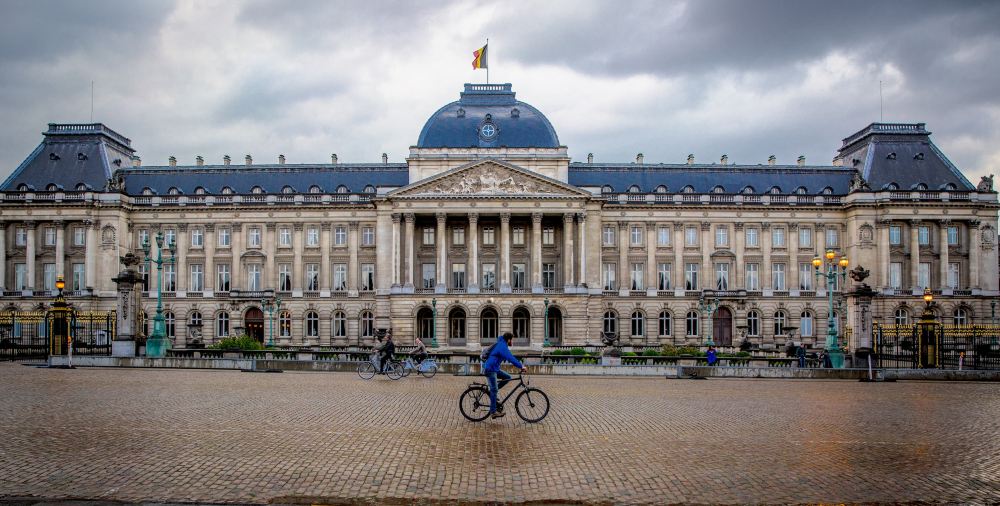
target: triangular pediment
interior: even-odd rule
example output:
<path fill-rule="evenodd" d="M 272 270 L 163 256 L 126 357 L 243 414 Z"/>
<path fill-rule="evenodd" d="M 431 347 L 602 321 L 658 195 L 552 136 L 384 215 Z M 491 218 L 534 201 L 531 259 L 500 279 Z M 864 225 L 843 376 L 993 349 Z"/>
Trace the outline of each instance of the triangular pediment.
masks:
<path fill-rule="evenodd" d="M 500 160 L 483 160 L 464 165 L 414 183 L 388 193 L 387 197 L 413 197 L 462 198 L 474 197 L 491 198 L 516 198 L 520 197 L 543 198 L 574 198 L 589 197 L 591 193 Z"/>

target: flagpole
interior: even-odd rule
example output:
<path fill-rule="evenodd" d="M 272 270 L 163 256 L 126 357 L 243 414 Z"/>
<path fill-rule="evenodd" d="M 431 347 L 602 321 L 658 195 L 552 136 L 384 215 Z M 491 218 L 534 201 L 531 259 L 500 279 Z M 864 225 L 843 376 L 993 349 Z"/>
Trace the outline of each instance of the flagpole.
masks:
<path fill-rule="evenodd" d="M 487 53 L 487 63 L 486 67 L 487 71 L 487 84 L 489 84 L 489 66 L 488 45 L 488 41 L 489 39 L 487 37 L 486 42 L 485 49 Z"/>

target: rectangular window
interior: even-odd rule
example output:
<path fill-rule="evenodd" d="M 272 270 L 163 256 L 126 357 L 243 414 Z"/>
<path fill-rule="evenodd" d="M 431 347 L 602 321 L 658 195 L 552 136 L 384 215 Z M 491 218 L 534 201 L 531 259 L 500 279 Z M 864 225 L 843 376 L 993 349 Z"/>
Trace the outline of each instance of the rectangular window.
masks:
<path fill-rule="evenodd" d="M 333 265 L 333 291 L 346 291 L 347 279 L 347 264 L 339 263 Z"/>
<path fill-rule="evenodd" d="M 306 230 L 306 247 L 315 247 L 319 246 L 319 235 L 320 235 L 318 227 L 307 227 Z"/>
<path fill-rule="evenodd" d="M 231 232 L 229 228 L 223 227 L 218 229 L 218 247 L 230 247 L 231 243 Z"/>
<path fill-rule="evenodd" d="M 461 227 L 456 227 L 452 229 L 452 242 L 454 246 L 465 246 L 465 228 Z"/>
<path fill-rule="evenodd" d="M 230 266 L 227 264 L 216 264 L 217 276 L 217 280 L 216 287 L 218 291 L 227 292 L 231 291 L 231 277 Z"/>
<path fill-rule="evenodd" d="M 53 227 L 46 227 L 44 230 L 44 246 L 56 246 L 56 229 Z"/>
<path fill-rule="evenodd" d="M 525 289 L 525 264 L 521 263 L 516 264 L 512 264 L 512 289 Z"/>
<path fill-rule="evenodd" d="M 436 265 L 432 263 L 426 263 L 422 265 L 422 285 L 424 289 L 431 289 L 435 288 L 436 280 L 435 274 L 436 270 Z"/>
<path fill-rule="evenodd" d="M 609 263 L 604 263 L 602 267 L 602 272 L 603 290 L 616 290 L 616 278 L 617 264 Z"/>
<path fill-rule="evenodd" d="M 698 278 L 699 264 L 695 263 L 687 263 L 685 267 L 685 290 L 699 290 Z"/>
<path fill-rule="evenodd" d="M 543 245 L 551 246 L 555 244 L 555 231 L 554 227 L 544 227 L 542 230 L 542 241 Z"/>
<path fill-rule="evenodd" d="M 138 232 L 138 244 L 140 248 L 145 244 L 149 242 L 149 229 L 140 229 Z"/>
<path fill-rule="evenodd" d="M 671 289 L 672 282 L 671 277 L 672 265 L 669 263 L 659 263 L 657 267 L 657 289 L 663 291 Z"/>
<path fill-rule="evenodd" d="M 800 284 L 799 289 L 802 290 L 809 291 L 813 290 L 814 269 L 810 263 L 799 263 L 799 280 Z"/>
<path fill-rule="evenodd" d="M 292 290 L 292 265 L 287 263 L 278 264 L 278 290 L 287 292 Z"/>
<path fill-rule="evenodd" d="M 699 243 L 699 236 L 698 231 L 696 227 L 687 227 L 685 230 L 685 246 L 697 246 Z"/>
<path fill-rule="evenodd" d="M 922 246 L 930 245 L 930 232 L 928 226 L 919 226 L 917 230 L 918 232 L 918 244 Z"/>
<path fill-rule="evenodd" d="M 728 227 L 724 226 L 718 226 L 716 229 L 715 239 L 715 243 L 716 247 L 728 247 Z"/>
<path fill-rule="evenodd" d="M 27 289 L 27 273 L 26 264 L 22 263 L 14 263 L 15 271 L 15 287 L 19 290 L 23 290 Z"/>
<path fill-rule="evenodd" d="M 782 291 L 786 290 L 785 275 L 785 264 L 781 263 L 772 264 L 772 288 L 777 291 Z"/>
<path fill-rule="evenodd" d="M 150 284 L 149 270 L 147 264 L 144 262 L 139 264 L 138 269 L 139 274 L 142 280 L 144 290 L 148 292 L 152 287 Z"/>
<path fill-rule="evenodd" d="M 367 226 L 362 228 L 362 246 L 374 246 L 376 241 L 375 236 L 375 231 L 374 227 Z"/>
<path fill-rule="evenodd" d="M 633 225 L 630 230 L 630 244 L 633 246 L 641 246 L 643 243 L 642 239 L 643 237 L 643 232 L 641 227 Z"/>
<path fill-rule="evenodd" d="M 319 264 L 311 263 L 305 265 L 305 291 L 319 291 L 319 270 L 320 272 Z"/>
<path fill-rule="evenodd" d="M 279 228 L 278 240 L 279 238 L 279 246 L 286 247 L 291 247 L 292 243 L 292 232 L 290 228 L 286 227 Z"/>
<path fill-rule="evenodd" d="M 423 239 L 422 245 L 426 246 L 433 246 L 435 243 L 435 229 L 432 227 L 424 227 L 422 235 Z"/>
<path fill-rule="evenodd" d="M 746 247 L 751 248 L 755 248 L 759 247 L 759 230 L 756 228 L 750 227 L 745 229 Z"/>
<path fill-rule="evenodd" d="M 631 263 L 630 282 L 631 290 L 643 290 L 644 268 L 644 263 Z"/>
<path fill-rule="evenodd" d="M 949 226 L 947 229 L 947 237 L 948 245 L 950 246 L 959 245 L 959 230 L 957 226 Z"/>
<path fill-rule="evenodd" d="M 839 230 L 832 228 L 826 228 L 826 248 L 834 248 L 838 247 L 839 237 Z"/>
<path fill-rule="evenodd" d="M 901 245 L 901 226 L 889 226 L 889 241 L 890 245 Z"/>
<path fill-rule="evenodd" d="M 337 225 L 335 229 L 334 237 L 336 246 L 345 246 L 347 242 L 347 232 L 346 228 L 342 225 Z"/>
<path fill-rule="evenodd" d="M 74 263 L 72 266 L 72 291 L 81 291 L 85 289 L 86 285 L 85 264 L 79 263 Z"/>
<path fill-rule="evenodd" d="M 177 283 L 176 264 L 163 264 L 163 283 L 164 281 L 163 291 L 172 292 L 176 291 Z"/>
<path fill-rule="evenodd" d="M 452 289 L 466 289 L 466 263 L 452 263 Z"/>
<path fill-rule="evenodd" d="M 544 289 L 554 289 L 556 284 L 556 268 L 555 263 L 542 263 L 542 283 Z"/>
<path fill-rule="evenodd" d="M 771 229 L 772 247 L 780 248 L 785 247 L 785 229 L 783 228 L 776 227 Z"/>
<path fill-rule="evenodd" d="M 85 246 L 86 242 L 86 228 L 82 227 L 75 227 L 73 235 L 74 237 L 74 246 L 78 246 L 80 247 Z"/>
<path fill-rule="evenodd" d="M 810 248 L 813 246 L 812 229 L 808 228 L 800 228 L 798 234 L 799 232 L 799 248 Z"/>
<path fill-rule="evenodd" d="M 164 237 L 164 245 L 169 248 L 169 246 L 176 243 L 176 233 L 174 229 L 170 228 L 165 230 Z"/>
<path fill-rule="evenodd" d="M 890 288 L 896 289 L 900 289 L 902 286 L 902 263 L 898 262 L 892 262 L 889 266 L 889 284 Z"/>
<path fill-rule="evenodd" d="M 252 291 L 256 291 L 261 290 L 261 265 L 257 264 L 249 264 L 247 267 L 247 290 Z"/>
<path fill-rule="evenodd" d="M 56 272 L 56 267 L 54 263 L 47 263 L 43 265 L 43 290 L 55 290 Z"/>
<path fill-rule="evenodd" d="M 198 292 L 204 290 L 204 268 L 202 264 L 192 264 L 189 266 L 190 274 L 190 291 Z"/>
<path fill-rule="evenodd" d="M 483 245 L 486 245 L 490 246 L 495 245 L 495 231 L 494 227 L 483 227 L 482 232 L 483 241 Z"/>
<path fill-rule="evenodd" d="M 948 278 L 947 282 L 949 288 L 957 289 L 960 285 L 960 263 L 949 263 L 948 268 Z"/>
<path fill-rule="evenodd" d="M 669 246 L 671 237 L 670 228 L 666 227 L 659 227 L 657 230 L 657 240 L 659 246 Z"/>
<path fill-rule="evenodd" d="M 930 276 L 930 272 L 931 264 L 926 262 L 920 262 L 918 265 L 918 273 L 917 280 L 918 288 L 927 288 L 931 286 Z"/>
<path fill-rule="evenodd" d="M 15 227 L 15 246 L 26 246 L 27 242 L 27 229 L 24 227 Z"/>
<path fill-rule="evenodd" d="M 361 291 L 373 291 L 375 288 L 375 264 L 366 263 L 361 265 Z"/>
<path fill-rule="evenodd" d="M 729 290 L 729 263 L 715 263 L 716 285 L 716 290 Z"/>
<path fill-rule="evenodd" d="M 745 267 L 745 280 L 746 290 L 751 291 L 760 291 L 760 267 L 759 263 L 747 263 Z"/>
<path fill-rule="evenodd" d="M 518 246 L 525 244 L 525 228 L 521 226 L 516 226 L 512 228 L 512 244 Z"/>
<path fill-rule="evenodd" d="M 615 246 L 615 228 L 612 226 L 604 226 L 602 232 L 602 244 L 605 246 Z"/>
<path fill-rule="evenodd" d="M 203 229 L 196 227 L 191 230 L 190 234 L 191 246 L 201 248 L 204 244 L 204 233 Z"/>
<path fill-rule="evenodd" d="M 261 247 L 261 243 L 262 239 L 261 234 L 261 229 L 258 227 L 250 227 L 248 231 L 247 240 L 247 246 L 253 248 L 257 248 Z"/>
<path fill-rule="evenodd" d="M 492 290 L 496 288 L 496 265 L 492 263 L 484 263 L 482 266 L 482 288 L 485 289 Z"/>

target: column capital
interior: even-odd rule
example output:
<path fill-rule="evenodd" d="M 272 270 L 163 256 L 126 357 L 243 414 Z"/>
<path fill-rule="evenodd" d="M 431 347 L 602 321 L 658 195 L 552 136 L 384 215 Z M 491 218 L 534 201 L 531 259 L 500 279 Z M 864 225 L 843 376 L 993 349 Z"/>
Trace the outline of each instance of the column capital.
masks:
<path fill-rule="evenodd" d="M 414 213 L 404 213 L 403 216 L 404 219 L 407 224 L 411 224 L 412 225 L 415 221 L 415 217 Z"/>
<path fill-rule="evenodd" d="M 770 230 L 771 226 L 771 223 L 769 222 L 763 222 L 759 225 L 761 225 L 761 230 L 765 231 Z"/>
<path fill-rule="evenodd" d="M 243 225 L 243 224 L 238 222 L 234 222 L 232 223 L 231 224 L 231 229 L 233 233 L 239 232 L 242 231 Z"/>
<path fill-rule="evenodd" d="M 711 229 L 712 223 L 710 222 L 702 222 L 701 225 L 701 230 L 704 231 L 710 231 Z"/>
<path fill-rule="evenodd" d="M 980 227 L 981 221 L 978 219 L 970 219 L 972 220 L 968 220 L 968 225 L 973 228 L 978 229 L 979 225 Z"/>
<path fill-rule="evenodd" d="M 952 224 L 954 222 L 949 218 L 944 218 L 946 219 L 942 219 L 938 220 L 939 225 L 944 226 L 948 226 Z"/>
<path fill-rule="evenodd" d="M 684 227 L 684 223 L 680 221 L 675 221 L 674 220 L 673 225 L 675 231 L 683 231 Z"/>
<path fill-rule="evenodd" d="M 273 222 L 269 222 L 265 224 L 265 227 L 267 231 L 271 232 L 275 230 L 277 226 L 277 224 Z"/>
<path fill-rule="evenodd" d="M 401 220 L 402 217 L 400 213 L 392 213 L 391 216 L 392 221 L 394 224 L 398 224 L 402 221 Z M 322 224 L 325 226 L 328 231 L 329 228 L 329 224 L 327 223 Z"/>
<path fill-rule="evenodd" d="M 814 228 L 818 231 L 822 230 L 827 226 L 823 223 L 818 222 L 814 224 Z"/>
<path fill-rule="evenodd" d="M 620 230 L 624 231 L 628 229 L 629 223 L 628 221 L 618 221 L 617 223 L 619 230 Z"/>
<path fill-rule="evenodd" d="M 738 222 L 734 223 L 734 229 L 737 231 L 742 231 L 744 228 L 744 223 L 742 222 Z"/>
<path fill-rule="evenodd" d="M 323 222 L 320 226 L 321 231 L 323 231 L 327 232 L 331 230 L 331 223 L 327 222 Z"/>
<path fill-rule="evenodd" d="M 470 223 L 471 224 L 475 224 L 477 223 L 479 218 L 479 214 L 475 212 L 469 212 L 468 215 L 468 219 Z"/>
<path fill-rule="evenodd" d="M 443 225 L 446 222 L 447 218 L 447 213 L 443 212 L 439 212 L 437 213 L 436 214 L 436 219 L 439 225 Z"/>
<path fill-rule="evenodd" d="M 577 219 L 580 224 L 584 224 L 586 221 L 587 217 L 587 213 L 585 212 L 579 212 L 581 213 L 577 213 Z"/>
<path fill-rule="evenodd" d="M 564 213 L 563 217 L 564 223 L 569 224 L 573 222 L 574 221 L 575 213 L 569 212 L 565 213 Z"/>
<path fill-rule="evenodd" d="M 539 212 L 534 212 L 536 213 L 532 213 L 532 222 L 537 225 L 541 223 L 543 216 L 543 214 Z"/>
<path fill-rule="evenodd" d="M 29 229 L 35 229 L 37 225 L 37 222 L 32 220 L 25 220 L 27 221 L 23 221 L 23 225 Z M 85 225 L 87 223 L 86 219 L 85 221 Z"/>
<path fill-rule="evenodd" d="M 511 213 L 507 212 L 503 212 L 505 213 L 500 213 L 500 217 L 501 223 L 505 224 L 509 224 L 511 217 Z"/>
<path fill-rule="evenodd" d="M 66 220 L 60 219 L 56 219 L 51 222 L 51 224 L 57 228 L 64 228 L 67 224 Z"/>
<path fill-rule="evenodd" d="M 303 229 L 303 224 L 301 223 L 294 223 L 292 226 L 294 231 L 302 231 Z M 358 225 L 355 223 L 350 224 L 354 227 Z"/>
<path fill-rule="evenodd" d="M 178 226 L 178 231 L 181 232 L 186 232 L 188 229 L 188 224 L 186 223 L 179 223 Z"/>
<path fill-rule="evenodd" d="M 911 226 L 916 226 L 920 225 L 923 221 L 922 219 L 918 218 L 913 218 L 909 220 L 908 220 Z"/>
<path fill-rule="evenodd" d="M 359 223 L 355 221 L 353 221 L 348 223 L 349 229 L 351 231 L 356 232 L 359 228 Z M 301 224 L 296 224 L 298 230 L 301 230 Z"/>
<path fill-rule="evenodd" d="M 208 223 L 204 225 L 204 227 L 206 232 L 214 232 L 215 228 L 215 224 L 213 223 Z"/>

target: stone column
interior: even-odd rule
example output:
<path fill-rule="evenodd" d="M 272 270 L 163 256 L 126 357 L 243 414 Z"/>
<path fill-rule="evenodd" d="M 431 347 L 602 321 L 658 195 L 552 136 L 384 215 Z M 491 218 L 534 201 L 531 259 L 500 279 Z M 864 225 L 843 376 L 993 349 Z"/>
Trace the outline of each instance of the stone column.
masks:
<path fill-rule="evenodd" d="M 918 286 L 918 272 L 920 260 L 919 233 L 918 235 L 919 220 L 911 220 L 910 223 L 911 234 L 910 255 L 911 262 L 910 269 L 910 286 L 914 291 L 918 290 L 922 291 L 924 287 Z"/>
<path fill-rule="evenodd" d="M 947 282 L 948 278 L 949 253 L 948 236 L 948 228 L 951 224 L 951 220 L 941 220 L 939 223 L 939 244 L 940 258 L 939 275 L 940 279 L 938 285 L 942 288 L 948 288 Z"/>
<path fill-rule="evenodd" d="M 506 212 L 500 214 L 501 225 L 500 229 L 501 251 L 501 259 L 500 263 L 501 279 L 500 289 L 502 293 L 511 293 L 510 258 L 510 223 L 511 214 Z"/>
<path fill-rule="evenodd" d="M 215 287 L 216 275 L 214 258 L 216 245 L 215 228 L 215 224 L 209 222 L 205 227 L 204 249 L 205 253 L 205 279 L 204 287 L 205 291 L 212 292 Z"/>
<path fill-rule="evenodd" d="M 574 273 L 574 213 L 565 213 L 563 217 L 564 219 L 563 238 L 564 242 L 563 246 L 562 257 L 564 274 L 564 291 L 568 292 L 572 290 L 575 284 Z"/>
<path fill-rule="evenodd" d="M 735 248 L 735 261 L 732 287 L 745 289 L 745 242 L 744 225 L 741 221 L 734 224 L 733 240 Z"/>
<path fill-rule="evenodd" d="M 177 253 L 176 260 L 176 292 L 186 292 L 189 284 L 189 274 L 187 266 L 187 258 L 188 254 L 187 243 L 187 237 L 188 225 L 185 223 L 179 223 L 176 235 L 176 249 Z M 179 319 L 174 322 L 179 323 Z M 179 337 L 180 332 L 176 333 Z M 177 327 L 181 327 L 178 323 Z M 184 330 L 179 328 L 176 330 Z"/>
<path fill-rule="evenodd" d="M 357 221 L 353 221 L 348 224 L 348 243 L 349 253 L 348 276 L 348 296 L 353 297 L 358 296 L 359 286 L 359 264 L 358 260 L 359 238 L 359 225 Z M 297 259 L 301 254 L 301 249 L 296 254 L 296 259 L 301 265 L 301 261 Z M 300 277 L 297 273 L 296 280 Z M 294 286 L 302 286 L 298 284 Z"/>
<path fill-rule="evenodd" d="M 878 273 L 877 286 L 881 288 L 885 288 L 889 286 L 890 249 L 889 240 L 889 222 L 885 221 L 878 221 L 876 224 L 878 240 L 876 245 L 878 249 L 878 263 L 876 271 Z"/>
<path fill-rule="evenodd" d="M 330 251 L 332 247 L 332 238 L 331 225 L 328 221 L 320 224 L 320 246 L 321 250 L 320 281 L 320 291 L 324 293 L 324 296 L 329 296 L 332 280 L 332 275 L 330 261 Z M 277 289 L 277 274 L 275 274 L 275 279 L 274 288 Z M 275 263 L 275 273 L 277 271 Z"/>
<path fill-rule="evenodd" d="M 242 250 L 241 246 L 242 228 L 242 224 L 233 222 L 231 226 L 230 249 L 231 256 L 230 275 L 230 286 L 231 290 L 238 290 L 244 288 L 245 273 L 241 269 L 240 255 Z M 235 324 L 231 318 L 230 324 L 230 328 L 233 329 Z M 236 315 L 236 311 L 230 313 Z"/>
<path fill-rule="evenodd" d="M 788 250 L 788 265 L 786 266 L 787 286 L 788 290 L 796 292 L 800 291 L 798 250 L 799 246 L 798 239 L 798 225 L 795 221 L 788 224 L 788 234 L 787 238 Z"/>
<path fill-rule="evenodd" d="M 628 222 L 619 220 L 618 225 L 618 270 L 619 296 L 626 296 L 631 287 L 630 273 L 628 264 L 629 238 Z"/>
<path fill-rule="evenodd" d="M 972 289 L 981 289 L 980 279 L 981 245 L 982 233 L 980 229 L 980 220 L 971 220 L 969 223 L 969 234 L 970 238 L 969 255 L 969 287 Z"/>
<path fill-rule="evenodd" d="M 646 223 L 646 236 L 645 241 L 646 253 L 646 272 L 645 287 L 647 292 L 647 296 L 653 296 L 657 295 L 657 273 L 656 256 L 657 246 L 656 233 L 657 225 L 653 222 Z"/>
<path fill-rule="evenodd" d="M 710 222 L 701 222 L 701 242 L 702 264 L 702 278 L 701 287 L 704 289 L 715 289 L 716 285 L 715 280 L 715 275 L 711 259 L 711 254 L 714 249 L 714 242 L 712 234 L 712 227 Z"/>
<path fill-rule="evenodd" d="M 26 288 L 29 290 L 34 290 L 35 284 L 35 244 L 36 222 L 27 220 L 24 224 L 27 232 L 25 255 L 26 275 Z M 88 246 L 88 260 L 89 258 L 89 244 Z M 16 287 L 19 289 L 22 287 Z"/>
<path fill-rule="evenodd" d="M 437 226 L 436 230 L 438 255 L 437 256 L 437 282 L 435 288 L 435 293 L 446 293 L 447 289 L 447 237 L 446 232 L 447 214 L 442 212 L 436 214 Z"/>
<path fill-rule="evenodd" d="M 469 293 L 479 293 L 479 265 L 478 242 L 478 213 L 468 213 L 469 228 L 467 240 L 468 242 L 468 270 L 470 278 L 467 284 Z"/>
<path fill-rule="evenodd" d="M 273 289 L 277 292 L 278 287 L 277 270 L 277 245 L 278 241 L 277 234 L 277 224 L 273 222 L 269 222 L 265 224 L 266 235 L 264 239 L 264 245 L 267 257 L 267 261 L 263 279 L 263 289 Z M 265 312 L 265 326 L 267 323 L 267 315 Z M 265 335 L 270 330 L 265 328 Z"/>
<path fill-rule="evenodd" d="M 684 246 L 684 223 L 679 222 L 673 222 L 674 234 L 673 246 L 674 252 L 674 264 L 672 270 L 672 279 L 675 292 L 679 289 L 682 293 L 685 289 L 685 270 L 683 254 Z"/>
<path fill-rule="evenodd" d="M 771 261 L 772 241 L 769 221 L 761 224 L 760 240 L 762 255 L 762 261 L 760 267 L 759 279 L 762 290 L 773 290 L 772 282 Z"/>
<path fill-rule="evenodd" d="M 586 238 L 587 234 L 586 227 L 587 216 L 586 212 L 582 212 L 577 215 L 578 224 L 577 229 L 579 236 L 579 265 L 578 282 L 581 287 L 588 287 L 587 274 L 587 255 Z"/>
<path fill-rule="evenodd" d="M 97 231 L 100 225 L 100 221 L 94 220 L 89 225 L 86 230 L 85 262 L 84 289 L 90 287 L 97 292 L 103 282 L 101 274 L 96 267 L 96 262 L 98 250 L 98 246 Z"/>
<path fill-rule="evenodd" d="M 405 262 L 406 275 L 405 276 L 405 287 L 411 290 L 414 288 L 415 253 L 414 248 L 414 239 L 415 217 L 413 213 L 407 213 L 404 215 L 405 223 L 405 239 L 406 243 L 405 250 L 406 251 Z"/>
<path fill-rule="evenodd" d="M 4 222 L 0 221 L 0 291 L 7 287 L 6 280 L 6 236 L 7 232 Z"/>
<path fill-rule="evenodd" d="M 54 224 L 56 228 L 55 271 L 57 278 L 61 276 L 65 279 L 65 222 L 61 220 L 56 220 Z"/>
<path fill-rule="evenodd" d="M 400 233 L 400 225 L 402 217 L 398 212 L 391 215 L 392 223 L 392 246 L 391 251 L 392 257 L 391 288 L 397 288 L 400 286 L 400 258 L 401 254 Z M 323 247 L 327 257 L 324 263 L 328 262 L 328 249 L 324 242 Z M 326 230 L 329 230 L 329 226 L 326 224 Z M 324 266 L 324 273 L 326 268 Z"/>
<path fill-rule="evenodd" d="M 543 213 L 532 213 L 532 246 L 531 251 L 532 273 L 532 293 L 543 293 L 542 276 L 542 221 Z"/>

